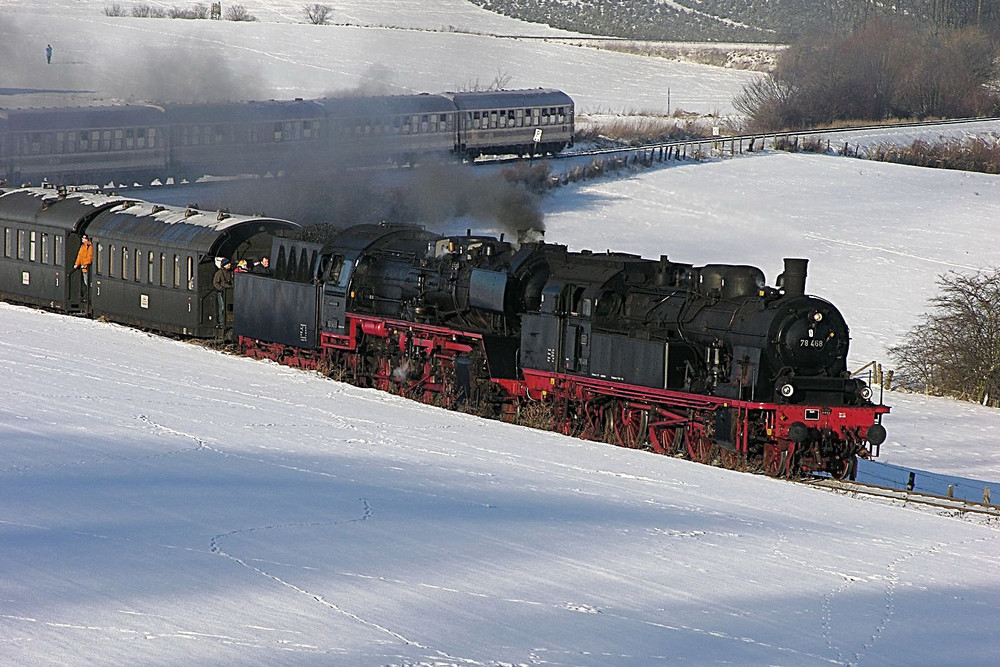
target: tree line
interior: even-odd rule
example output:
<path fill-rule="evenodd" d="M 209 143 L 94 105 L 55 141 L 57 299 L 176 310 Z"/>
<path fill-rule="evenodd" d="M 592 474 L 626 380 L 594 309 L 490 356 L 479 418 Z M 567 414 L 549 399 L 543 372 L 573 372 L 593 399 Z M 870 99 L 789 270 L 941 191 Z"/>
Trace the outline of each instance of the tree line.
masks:
<path fill-rule="evenodd" d="M 991 86 L 997 79 L 997 43 L 987 32 L 975 27 L 935 30 L 911 20 L 877 19 L 869 21 L 849 35 L 798 41 L 781 54 L 773 72 L 748 84 L 734 101 L 734 106 L 748 118 L 748 130 L 757 131 L 824 126 L 839 121 L 877 121 L 894 118 L 963 117 L 995 114 L 1000 99 Z"/>

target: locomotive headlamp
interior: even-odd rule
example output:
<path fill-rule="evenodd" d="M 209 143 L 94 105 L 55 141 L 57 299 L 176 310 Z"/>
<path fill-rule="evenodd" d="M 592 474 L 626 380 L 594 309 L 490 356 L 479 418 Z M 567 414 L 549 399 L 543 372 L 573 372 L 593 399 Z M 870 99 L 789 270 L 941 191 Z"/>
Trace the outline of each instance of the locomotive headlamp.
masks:
<path fill-rule="evenodd" d="M 781 395 L 787 398 L 794 394 L 794 389 L 793 385 L 787 383 L 781 386 L 780 391 Z"/>
<path fill-rule="evenodd" d="M 860 394 L 863 399 L 867 400 L 871 398 L 872 394 L 872 389 L 866 386 L 861 389 Z"/>
<path fill-rule="evenodd" d="M 812 320 L 817 323 L 823 320 L 823 315 L 822 313 L 817 311 L 812 314 Z"/>

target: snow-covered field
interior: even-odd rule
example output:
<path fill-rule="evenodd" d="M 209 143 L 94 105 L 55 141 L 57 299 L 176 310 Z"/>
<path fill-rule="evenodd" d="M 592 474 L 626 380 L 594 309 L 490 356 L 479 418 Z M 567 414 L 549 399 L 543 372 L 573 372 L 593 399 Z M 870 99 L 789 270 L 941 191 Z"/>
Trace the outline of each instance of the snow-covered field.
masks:
<path fill-rule="evenodd" d="M 987 665 L 995 661 L 1000 604 L 999 532 L 993 527 L 850 499 L 763 478 L 483 420 L 324 380 L 313 374 L 233 357 L 115 326 L 0 305 L 0 374 L 8 391 L 0 408 L 0 653 L 5 664 L 647 665 L 660 663 L 790 665 Z"/>
<path fill-rule="evenodd" d="M 317 26 L 302 24 L 302 3 L 260 0 L 243 4 L 260 22 L 248 23 L 203 20 L 111 18 L 101 12 L 112 3 L 99 0 L 0 0 L 0 88 L 64 92 L 41 97 L 48 105 L 86 99 L 162 100 L 304 98 L 357 89 L 378 93 L 436 92 L 489 86 L 497 77 L 507 80 L 507 88 L 555 87 L 570 93 L 581 112 L 667 111 L 669 90 L 670 107 L 705 113 L 731 113 L 731 99 L 755 73 L 608 52 L 538 39 L 511 39 L 491 35 L 564 35 L 568 33 L 500 17 L 461 0 L 406 1 L 401 2 L 354 0 L 334 4 L 332 22 L 353 24 Z M 52 65 L 44 64 L 45 43 L 53 44 Z M 160 8 L 187 7 L 187 3 L 147 2 Z M 142 2 L 119 2 L 127 12 Z"/>
<path fill-rule="evenodd" d="M 1000 571 L 997 527 L 841 497 L 787 483 L 491 422 L 120 327 L 0 305 L 0 659 L 5 664 L 646 665 L 661 663 L 783 665 L 988 665 L 1000 655 Z M 0 108 L 15 89 L 88 91 L 75 98 L 146 97 L 161 90 L 223 95 L 248 90 L 269 97 L 312 96 L 352 87 L 395 92 L 452 88 L 510 72 L 512 86 L 558 86 L 593 111 L 665 107 L 669 87 L 673 105 L 705 112 L 722 109 L 749 74 L 540 42 L 468 34 L 545 34 L 546 28 L 512 22 L 457 0 L 337 3 L 334 20 L 363 26 L 301 26 L 296 2 L 246 3 L 259 24 L 107 18 L 100 2 L 0 0 Z M 941 272 L 991 266 L 999 195 L 996 177 L 877 164 L 827 156 L 769 154 L 653 170 L 563 189 L 544 202 L 548 241 L 704 263 L 733 262 L 761 265 L 772 283 L 785 256 L 810 257 L 808 290 L 836 302 L 853 326 L 852 365 L 877 359 L 913 325 Z M 890 393 L 884 461 L 988 480 L 1000 480 L 999 412 L 946 400 Z M 43 65 L 46 42 L 54 46 L 53 66 Z M 446 24 L 468 32 L 429 32 Z"/>

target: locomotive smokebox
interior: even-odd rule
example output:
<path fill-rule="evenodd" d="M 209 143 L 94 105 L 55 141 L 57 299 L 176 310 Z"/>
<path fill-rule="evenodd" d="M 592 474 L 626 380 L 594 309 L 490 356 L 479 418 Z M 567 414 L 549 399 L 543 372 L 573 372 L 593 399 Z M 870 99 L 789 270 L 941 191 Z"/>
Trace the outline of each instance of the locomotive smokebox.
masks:
<path fill-rule="evenodd" d="M 780 277 L 779 282 L 779 286 L 783 289 L 785 297 L 801 296 L 805 294 L 805 287 L 808 259 L 784 258 L 784 271 Z"/>

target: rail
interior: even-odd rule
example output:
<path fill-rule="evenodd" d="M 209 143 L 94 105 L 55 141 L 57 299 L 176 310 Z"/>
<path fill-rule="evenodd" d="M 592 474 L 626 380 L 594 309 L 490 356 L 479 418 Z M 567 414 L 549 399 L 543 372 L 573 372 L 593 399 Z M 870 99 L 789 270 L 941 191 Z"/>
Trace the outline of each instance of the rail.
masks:
<path fill-rule="evenodd" d="M 944 496 L 853 481 L 837 480 L 826 478 L 817 478 L 801 481 L 799 483 L 849 495 L 863 495 L 901 502 L 905 505 L 914 504 L 952 511 L 962 514 L 973 514 L 996 518 L 1000 518 L 1000 507 L 984 502 L 978 502 Z"/>

